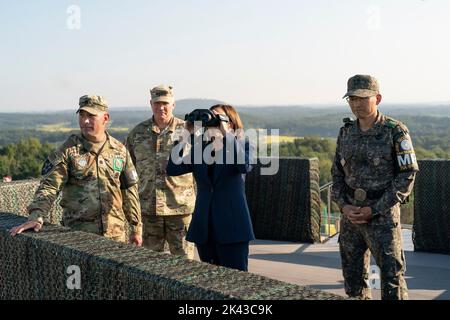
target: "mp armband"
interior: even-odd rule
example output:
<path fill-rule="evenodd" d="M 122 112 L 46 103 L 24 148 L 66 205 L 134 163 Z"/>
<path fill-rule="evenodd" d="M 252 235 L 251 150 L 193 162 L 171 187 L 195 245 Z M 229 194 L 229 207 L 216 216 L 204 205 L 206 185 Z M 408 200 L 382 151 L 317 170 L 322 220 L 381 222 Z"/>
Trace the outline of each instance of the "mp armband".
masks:
<path fill-rule="evenodd" d="M 396 168 L 399 173 L 406 172 L 414 172 L 418 171 L 418 165 L 416 155 L 414 151 L 410 137 L 406 132 L 399 132 L 395 137 L 395 144 L 394 142 L 396 158 L 397 158 Z"/>
<path fill-rule="evenodd" d="M 127 189 L 137 184 L 138 182 L 138 177 L 137 173 L 135 169 L 127 169 L 122 171 L 120 177 L 121 189 Z"/>

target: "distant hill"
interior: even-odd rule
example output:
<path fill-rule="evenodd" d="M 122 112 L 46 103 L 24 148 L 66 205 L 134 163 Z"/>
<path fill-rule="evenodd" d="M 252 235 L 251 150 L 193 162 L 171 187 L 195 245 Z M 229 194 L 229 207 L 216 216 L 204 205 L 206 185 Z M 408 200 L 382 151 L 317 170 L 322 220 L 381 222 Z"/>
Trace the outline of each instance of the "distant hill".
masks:
<path fill-rule="evenodd" d="M 74 110 L 63 110 L 52 112 L 0 113 L 0 130 L 13 129 L 38 129 L 48 125 L 61 124 L 70 128 L 78 128 L 78 121 Z M 150 106 L 133 106 L 129 107 L 124 107 L 110 108 L 111 120 L 111 125 L 117 127 L 124 127 L 129 128 L 146 119 L 150 118 L 152 113 Z M 195 109 L 202 108 L 208 108 L 216 104 L 223 103 L 218 100 L 206 99 L 183 99 L 176 102 L 175 114 L 183 118 L 185 114 Z"/>
<path fill-rule="evenodd" d="M 224 103 L 222 101 L 211 99 L 182 99 L 176 101 L 176 106 L 174 111 L 179 114 L 185 114 L 195 109 L 207 109 L 216 104 Z M 120 112 L 124 111 L 128 112 L 132 111 L 143 112 L 151 112 L 151 108 L 149 104 L 149 106 L 133 107 L 121 107 L 109 108 L 113 112 Z"/>
<path fill-rule="evenodd" d="M 256 128 L 279 129 L 282 136 L 307 136 L 336 137 L 343 118 L 352 115 L 348 106 L 344 103 L 339 106 L 324 106 L 320 107 L 304 106 L 236 106 L 246 128 Z M 29 113 L 0 113 L 0 145 L 17 142 L 20 138 L 39 137 L 40 141 L 61 142 L 71 129 L 78 130 L 78 120 L 73 109 L 55 112 Z M 412 136 L 416 137 L 429 135 L 450 136 L 450 105 L 397 105 L 381 104 L 379 108 L 382 112 L 404 122 L 410 129 Z M 112 132 L 120 138 L 125 137 L 129 129 L 146 119 L 150 118 L 152 113 L 149 105 L 144 107 L 110 108 L 111 120 L 110 126 Z M 186 113 L 198 108 L 208 108 L 221 101 L 209 99 L 178 99 L 174 114 L 183 119 Z"/>

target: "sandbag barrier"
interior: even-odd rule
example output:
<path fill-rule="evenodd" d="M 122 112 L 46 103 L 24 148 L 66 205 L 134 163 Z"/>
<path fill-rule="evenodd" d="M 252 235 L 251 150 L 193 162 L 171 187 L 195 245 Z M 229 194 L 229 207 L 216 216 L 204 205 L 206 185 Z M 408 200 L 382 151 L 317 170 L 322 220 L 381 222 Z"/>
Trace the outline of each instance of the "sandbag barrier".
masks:
<path fill-rule="evenodd" d="M 320 222 L 321 216 L 320 211 L 319 160 L 315 158 L 311 159 L 289 158 L 279 158 L 279 169 L 276 175 L 260 175 L 261 167 L 267 166 L 258 161 L 254 168 L 246 177 L 246 193 L 256 239 L 304 242 L 309 243 L 320 242 Z M 263 163 L 268 163 L 265 158 Z"/>
<path fill-rule="evenodd" d="M 446 160 L 419 160 L 419 166 L 420 170 L 417 174 L 414 190 L 414 210 L 413 241 L 415 251 L 419 251 L 450 254 L 450 161 Z"/>
<path fill-rule="evenodd" d="M 187 300 L 236 299 L 255 300 L 264 299 L 273 300 L 309 299 L 320 300 L 343 299 L 343 297 L 307 287 L 295 285 L 253 274 L 193 261 L 163 253 L 154 252 L 145 248 L 119 243 L 97 235 L 76 231 L 56 225 L 45 225 L 39 233 L 28 232 L 12 237 L 8 234 L 8 229 L 25 221 L 27 218 L 0 212 L 0 299 L 180 299 Z M 80 290 L 70 280 L 75 274 L 68 272 L 72 266 L 78 267 L 80 272 Z"/>
<path fill-rule="evenodd" d="M 6 183 L 0 182 L 0 211 L 9 212 L 23 216 L 28 216 L 27 207 L 31 202 L 35 192 L 40 183 L 40 179 L 29 179 L 27 180 L 20 180 Z M 62 219 L 62 209 L 59 205 L 61 194 L 56 199 L 55 203 L 49 213 L 49 217 L 46 222 L 54 224 L 60 224 Z"/>

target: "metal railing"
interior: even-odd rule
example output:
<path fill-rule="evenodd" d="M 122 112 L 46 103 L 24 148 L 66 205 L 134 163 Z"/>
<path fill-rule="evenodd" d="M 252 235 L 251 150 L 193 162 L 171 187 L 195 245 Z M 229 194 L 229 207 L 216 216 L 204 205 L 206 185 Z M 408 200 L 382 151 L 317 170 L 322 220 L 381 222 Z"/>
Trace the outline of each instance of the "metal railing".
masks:
<path fill-rule="evenodd" d="M 326 242 L 330 238 L 337 234 L 339 231 L 340 213 L 333 213 L 332 209 L 331 188 L 333 184 L 332 182 L 329 182 L 319 188 L 320 196 L 325 191 L 327 192 L 326 201 L 326 207 L 324 211 L 322 211 L 322 204 L 321 207 L 321 242 Z M 322 203 L 322 196 L 321 198 L 321 205 Z"/>
<path fill-rule="evenodd" d="M 340 219 L 340 212 L 336 213 L 333 213 L 332 210 L 331 188 L 334 182 L 329 182 L 319 188 L 320 195 L 325 191 L 327 192 L 326 203 L 326 210 L 324 211 L 321 210 L 321 242 L 326 242 L 330 238 L 339 233 Z M 408 224 L 402 223 L 402 229 L 407 229 L 412 230 L 413 224 Z M 321 199 L 321 208 L 322 210 L 322 197 Z"/>

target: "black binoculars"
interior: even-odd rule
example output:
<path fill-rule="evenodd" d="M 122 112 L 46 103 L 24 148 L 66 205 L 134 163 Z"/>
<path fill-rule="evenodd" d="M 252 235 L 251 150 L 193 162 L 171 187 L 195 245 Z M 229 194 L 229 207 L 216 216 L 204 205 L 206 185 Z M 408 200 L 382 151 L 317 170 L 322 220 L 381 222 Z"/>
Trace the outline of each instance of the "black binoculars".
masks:
<path fill-rule="evenodd" d="M 208 109 L 195 109 L 190 113 L 185 115 L 185 121 L 187 121 L 193 124 L 195 122 L 201 122 L 203 128 L 204 127 L 217 127 L 219 126 L 221 121 L 228 122 L 230 121 L 229 117 L 223 114 L 216 114 L 210 110 Z"/>

